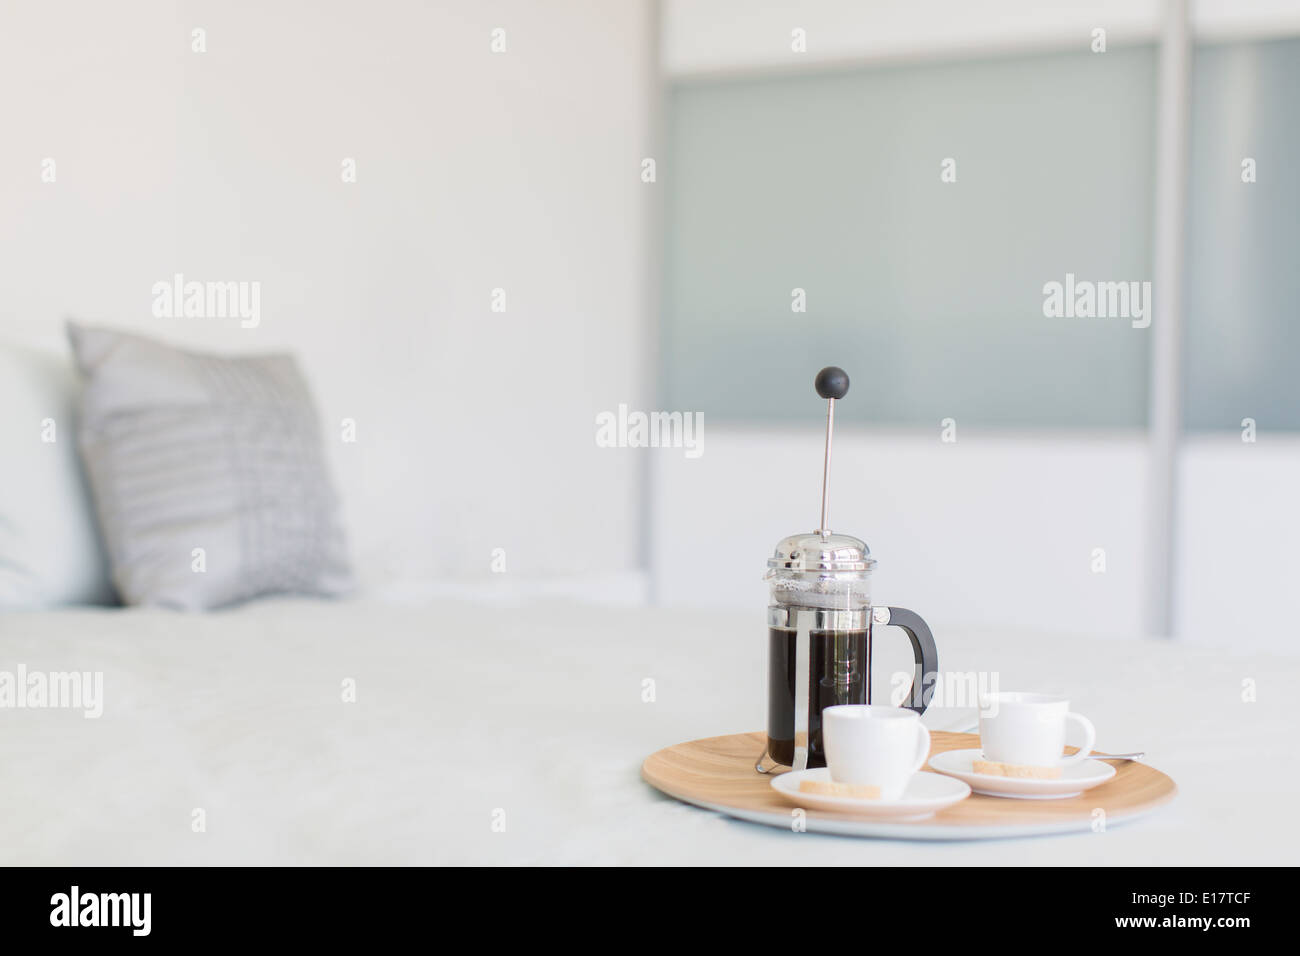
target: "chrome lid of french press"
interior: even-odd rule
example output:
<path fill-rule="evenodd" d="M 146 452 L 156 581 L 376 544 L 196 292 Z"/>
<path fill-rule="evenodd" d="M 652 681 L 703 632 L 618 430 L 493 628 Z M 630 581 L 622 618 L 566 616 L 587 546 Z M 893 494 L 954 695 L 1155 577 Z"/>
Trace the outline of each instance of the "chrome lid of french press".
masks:
<path fill-rule="evenodd" d="M 849 535 L 814 531 L 788 536 L 777 543 L 774 554 L 767 562 L 768 568 L 787 572 L 818 575 L 847 573 L 852 574 L 870 573 L 876 563 L 864 541 Z"/>

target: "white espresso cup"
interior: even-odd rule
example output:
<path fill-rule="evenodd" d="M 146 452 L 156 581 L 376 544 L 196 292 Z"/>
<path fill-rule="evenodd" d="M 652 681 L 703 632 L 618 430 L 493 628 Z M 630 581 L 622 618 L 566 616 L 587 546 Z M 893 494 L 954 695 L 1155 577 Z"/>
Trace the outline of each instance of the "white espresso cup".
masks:
<path fill-rule="evenodd" d="M 979 723 L 981 747 L 986 760 L 1028 766 L 1065 766 L 1079 763 L 1089 758 L 1095 742 L 1095 728 L 1088 719 L 1070 711 L 1068 698 L 1043 694 L 1016 692 L 1000 692 L 983 697 Z M 1065 756 L 1067 722 L 1075 722 L 1083 728 L 1085 740 L 1074 755 Z"/>
<path fill-rule="evenodd" d="M 823 738 L 828 767 L 833 781 L 840 783 L 872 785 L 880 788 L 882 800 L 894 800 L 901 796 L 911 778 L 925 763 L 929 755 L 930 736 L 915 710 L 879 705 L 833 705 L 823 711 Z"/>

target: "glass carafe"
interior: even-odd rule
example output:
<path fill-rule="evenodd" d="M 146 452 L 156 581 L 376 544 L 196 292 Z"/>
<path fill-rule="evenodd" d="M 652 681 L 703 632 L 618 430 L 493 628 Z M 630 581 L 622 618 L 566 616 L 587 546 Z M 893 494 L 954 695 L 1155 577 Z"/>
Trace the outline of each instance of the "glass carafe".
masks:
<path fill-rule="evenodd" d="M 930 700 L 938 657 L 930 630 L 921 617 L 906 609 L 871 605 L 870 576 L 875 563 L 864 541 L 848 535 L 814 532 L 785 537 L 767 563 L 771 597 L 768 611 L 769 657 L 767 747 L 764 756 L 776 765 L 798 769 L 826 766 L 822 734 L 822 712 L 831 705 L 872 703 L 871 658 L 874 625 L 897 625 L 908 634 L 914 650 L 915 672 L 912 687 L 904 705 L 922 713 Z M 761 757 L 757 769 L 767 772 Z"/>

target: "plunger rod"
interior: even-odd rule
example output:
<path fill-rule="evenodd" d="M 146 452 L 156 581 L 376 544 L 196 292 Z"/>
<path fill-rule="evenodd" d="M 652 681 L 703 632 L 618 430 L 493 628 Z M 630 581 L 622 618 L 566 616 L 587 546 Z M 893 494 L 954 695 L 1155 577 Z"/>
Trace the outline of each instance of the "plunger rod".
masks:
<path fill-rule="evenodd" d="M 828 520 L 829 496 L 829 485 L 835 401 L 844 397 L 847 393 L 849 386 L 849 376 L 839 367 L 831 366 L 822 369 L 816 377 L 814 385 L 818 395 L 828 401 L 821 512 L 819 532 L 823 537 L 828 537 L 831 533 Z"/>
<path fill-rule="evenodd" d="M 822 494 L 821 507 L 821 516 L 819 529 L 822 536 L 827 536 L 831 533 L 828 521 L 829 495 L 829 484 L 835 399 L 831 397 L 828 401 Z"/>

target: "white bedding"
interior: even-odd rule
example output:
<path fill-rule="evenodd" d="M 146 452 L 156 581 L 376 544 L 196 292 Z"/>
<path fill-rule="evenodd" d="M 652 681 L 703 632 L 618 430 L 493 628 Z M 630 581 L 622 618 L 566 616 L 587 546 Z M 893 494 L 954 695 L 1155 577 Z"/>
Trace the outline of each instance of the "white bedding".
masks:
<path fill-rule="evenodd" d="M 1142 749 L 1180 784 L 1180 798 L 1153 816 L 1102 833 L 988 844 L 918 844 L 795 834 L 737 822 L 663 798 L 638 779 L 642 757 L 675 741 L 763 727 L 765 642 L 761 607 L 750 615 L 543 604 L 512 608 L 454 605 L 417 609 L 280 599 L 203 617 L 151 610 L 41 612 L 0 616 L 0 671 L 103 671 L 103 715 L 91 720 L 74 710 L 0 709 L 0 864 L 463 864 L 532 863 L 1196 864 L 1295 863 L 1300 843 L 1293 809 L 1300 785 L 1293 747 L 1298 660 L 1195 650 L 1164 644 L 937 633 L 944 670 L 1000 669 L 1002 689 L 1064 690 L 1097 725 L 1099 750 Z M 934 707 L 926 722 L 939 730 L 964 723 L 970 712 Z M 1258 702 L 1242 702 L 1242 680 L 1258 681 Z M 344 680 L 355 680 L 356 703 L 342 701 Z M 644 679 L 655 680 L 655 702 L 642 702 Z M 205 812 L 206 832 L 193 832 L 196 807 Z M 504 810 L 504 833 L 492 827 Z"/>

